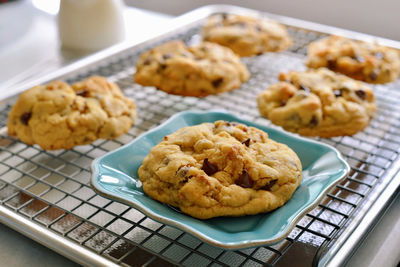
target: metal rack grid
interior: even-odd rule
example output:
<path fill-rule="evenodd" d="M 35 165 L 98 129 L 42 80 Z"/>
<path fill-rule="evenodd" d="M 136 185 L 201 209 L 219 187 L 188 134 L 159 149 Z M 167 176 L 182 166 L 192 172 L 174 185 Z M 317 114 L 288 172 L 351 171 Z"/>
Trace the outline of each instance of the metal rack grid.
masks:
<path fill-rule="evenodd" d="M 303 61 L 306 47 L 310 42 L 325 36 L 325 34 L 294 27 L 288 27 L 294 42 L 290 52 L 266 54 L 244 59 L 252 78 L 238 90 L 201 99 L 169 95 L 150 87 L 143 87 L 132 82 L 135 62 L 140 53 L 159 43 L 174 39 L 184 39 L 188 44 L 199 39 L 200 25 L 194 25 L 170 36 L 129 51 L 118 57 L 68 77 L 67 82 L 77 81 L 94 74 L 105 76 L 118 84 L 127 96 L 136 101 L 139 119 L 129 133 L 114 140 L 99 140 L 89 145 L 77 147 L 71 150 L 45 151 L 36 146 L 29 146 L 7 136 L 5 127 L 8 113 L 15 98 L 0 106 L 0 204 L 5 207 L 52 231 L 58 235 L 94 252 L 115 263 L 125 266 L 261 266 L 267 265 L 285 266 L 296 260 L 299 265 L 309 266 L 312 262 L 317 263 L 325 250 L 331 246 L 347 224 L 352 221 L 378 184 L 393 178 L 386 175 L 390 169 L 397 168 L 400 148 L 400 108 L 397 104 L 400 99 L 399 81 L 388 86 L 374 86 L 378 107 L 378 113 L 367 129 L 353 136 L 319 140 L 334 146 L 341 152 L 352 168 L 347 178 L 327 194 L 319 205 L 300 220 L 288 237 L 275 245 L 231 251 L 211 246 L 177 229 L 158 223 L 126 205 L 109 200 L 95 193 L 90 186 L 90 164 L 93 159 L 130 141 L 140 134 L 160 124 L 172 114 L 189 109 L 205 110 L 215 108 L 224 109 L 245 119 L 268 125 L 268 121 L 259 116 L 255 99 L 256 95 L 277 80 L 278 72 L 304 69 Z"/>

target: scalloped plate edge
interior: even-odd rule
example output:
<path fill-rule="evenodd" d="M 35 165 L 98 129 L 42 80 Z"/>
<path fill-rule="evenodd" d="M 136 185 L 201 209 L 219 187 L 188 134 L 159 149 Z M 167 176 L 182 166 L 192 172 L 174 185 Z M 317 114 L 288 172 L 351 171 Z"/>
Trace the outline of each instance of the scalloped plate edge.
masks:
<path fill-rule="evenodd" d="M 209 113 L 221 113 L 232 117 L 242 123 L 246 124 L 246 120 L 243 119 L 224 110 L 216 109 L 206 111 L 190 110 L 177 113 L 173 115 L 168 119 L 156 127 L 141 134 L 128 143 L 95 159 L 91 164 L 92 174 L 90 182 L 95 192 L 108 198 L 131 206 L 153 219 L 157 221 L 174 227 L 192 235 L 209 244 L 222 248 L 232 250 L 275 244 L 283 239 L 289 234 L 304 215 L 305 215 L 317 206 L 321 200 L 325 197 L 326 193 L 332 189 L 344 179 L 350 171 L 350 167 L 337 149 L 330 145 L 284 131 L 280 131 L 284 134 L 306 142 L 309 142 L 324 146 L 335 152 L 336 156 L 345 166 L 343 175 L 338 178 L 321 191 L 318 197 L 311 203 L 300 211 L 289 224 L 284 231 L 282 231 L 278 237 L 257 241 L 244 241 L 236 243 L 222 243 L 187 226 L 185 224 L 176 222 L 159 215 L 148 208 L 132 201 L 121 197 L 106 190 L 101 187 L 96 179 L 99 174 L 98 162 L 109 154 L 114 153 L 129 145 L 135 140 L 143 136 L 161 129 L 167 124 L 181 116 L 190 113 L 199 115 Z M 250 122 L 253 127 L 262 128 L 270 127 L 258 123 Z M 279 131 L 281 130 L 273 129 Z"/>

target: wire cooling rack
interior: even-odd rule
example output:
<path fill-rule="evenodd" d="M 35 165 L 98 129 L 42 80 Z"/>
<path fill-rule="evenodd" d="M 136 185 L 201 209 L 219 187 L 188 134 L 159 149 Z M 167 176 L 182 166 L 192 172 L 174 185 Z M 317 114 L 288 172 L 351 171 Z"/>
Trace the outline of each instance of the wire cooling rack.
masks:
<path fill-rule="evenodd" d="M 306 47 L 311 42 L 328 34 L 290 25 L 288 29 L 294 41 L 290 51 L 281 53 L 269 53 L 259 56 L 243 59 L 251 74 L 250 80 L 235 91 L 199 99 L 169 95 L 152 87 L 144 87 L 133 83 L 134 66 L 140 53 L 160 43 L 174 39 L 182 39 L 189 44 L 200 40 L 200 31 L 203 20 L 155 40 L 134 47 L 115 57 L 111 57 L 96 64 L 65 76 L 65 81 L 72 82 L 81 80 L 91 75 L 102 75 L 117 83 L 126 95 L 136 101 L 138 112 L 138 120 L 128 133 L 114 140 L 98 140 L 91 144 L 69 150 L 45 151 L 36 146 L 28 146 L 6 135 L 7 114 L 16 98 L 11 98 L 0 104 L 0 205 L 17 217 L 12 222 L 18 225 L 23 218 L 58 237 L 63 241 L 77 245 L 84 253 L 89 250 L 99 256 L 99 262 L 105 265 L 115 263 L 124 266 L 289 266 L 295 261 L 297 266 L 308 266 L 318 264 L 325 252 L 334 247 L 339 237 L 345 234 L 347 227 L 362 218 L 365 206 L 383 189 L 381 185 L 390 182 L 398 166 L 400 146 L 400 81 L 385 86 L 379 85 L 373 87 L 377 99 L 378 109 L 376 117 L 365 130 L 353 136 L 318 140 L 336 147 L 351 166 L 351 171 L 346 179 L 329 192 L 319 205 L 300 220 L 288 237 L 275 245 L 232 251 L 211 246 L 182 231 L 154 221 L 135 209 L 123 204 L 109 200 L 95 193 L 90 186 L 90 165 L 92 160 L 131 141 L 140 134 L 158 125 L 177 112 L 190 109 L 206 110 L 216 108 L 223 109 L 248 120 L 269 126 L 269 121 L 259 116 L 255 96 L 276 81 L 280 71 L 303 70 Z M 91 264 L 80 259 L 82 264 Z"/>

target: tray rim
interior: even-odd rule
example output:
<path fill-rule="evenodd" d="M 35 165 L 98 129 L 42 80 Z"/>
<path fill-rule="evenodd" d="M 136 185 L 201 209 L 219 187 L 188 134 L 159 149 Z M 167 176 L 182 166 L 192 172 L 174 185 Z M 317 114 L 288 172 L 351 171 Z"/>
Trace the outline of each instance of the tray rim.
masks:
<path fill-rule="evenodd" d="M 285 24 L 304 29 L 329 34 L 336 34 L 355 39 L 368 41 L 377 40 L 380 44 L 400 49 L 400 41 L 393 40 L 358 32 L 308 21 L 237 6 L 233 5 L 207 5 L 192 10 L 182 15 L 172 19 L 169 29 L 152 36 L 145 40 L 127 44 L 118 44 L 106 49 L 83 58 L 49 73 L 39 78 L 27 81 L 18 86 L 11 92 L 1 95 L 0 100 L 0 105 L 4 104 L 13 99 L 20 93 L 38 84 L 46 83 L 55 79 L 61 79 L 66 76 L 83 70 L 92 65 L 100 62 L 118 54 L 163 38 L 184 27 L 188 27 L 192 24 L 216 12 L 223 12 L 261 14 L 279 21 Z M 343 263 L 347 258 L 351 256 L 356 244 L 359 243 L 363 236 L 373 227 L 378 216 L 386 208 L 391 197 L 396 193 L 396 188 L 400 187 L 400 166 L 393 166 L 387 170 L 382 179 L 387 176 L 392 176 L 391 180 L 384 183 L 377 184 L 374 189 L 380 193 L 376 200 L 367 199 L 363 205 L 367 207 L 374 206 L 361 216 L 354 217 L 347 226 L 346 230 L 346 234 L 342 234 L 336 239 L 334 243 L 325 253 L 319 265 L 337 266 L 336 263 Z M 0 207 L 0 222 L 7 223 L 3 219 L 10 215 L 14 218 L 12 222 L 16 223 L 25 218 L 6 208 Z M 36 231 L 36 226 L 42 227 L 45 230 L 52 232 L 39 225 L 28 225 L 27 229 L 23 230 L 19 227 L 14 229 L 31 238 L 40 237 L 40 232 Z M 77 250 L 66 248 L 59 253 L 65 256 L 76 255 L 72 259 L 81 260 L 85 258 L 82 252 L 84 247 L 80 246 Z M 100 262 L 90 259 L 86 262 L 97 266 L 101 263 L 108 266 L 110 262 L 106 257 L 101 257 Z M 52 243 L 45 240 L 43 242 L 50 248 L 55 249 Z M 368 217 L 364 227 L 358 227 L 361 221 L 365 221 Z M 76 243 L 64 238 L 63 242 Z M 5 130 L 6 126 L 0 129 Z"/>
<path fill-rule="evenodd" d="M 400 49 L 400 41 L 390 39 L 341 28 L 327 25 L 290 17 L 233 5 L 208 5 L 197 8 L 172 19 L 169 24 L 169 29 L 165 29 L 151 36 L 147 40 L 128 43 L 120 43 L 82 58 L 48 74 L 42 77 L 27 81 L 19 85 L 13 90 L 0 94 L 0 104 L 28 89 L 36 85 L 46 83 L 52 80 L 59 79 L 90 66 L 101 61 L 139 46 L 145 45 L 158 39 L 163 39 L 166 35 L 170 35 L 174 32 L 182 29 L 182 27 L 190 27 L 190 25 L 200 21 L 215 13 L 219 13 L 223 12 L 237 14 L 244 14 L 258 16 L 265 16 L 287 25 L 308 30 L 322 33 L 338 35 L 357 40 L 362 40 L 368 42 L 377 42 L 382 45 Z"/>

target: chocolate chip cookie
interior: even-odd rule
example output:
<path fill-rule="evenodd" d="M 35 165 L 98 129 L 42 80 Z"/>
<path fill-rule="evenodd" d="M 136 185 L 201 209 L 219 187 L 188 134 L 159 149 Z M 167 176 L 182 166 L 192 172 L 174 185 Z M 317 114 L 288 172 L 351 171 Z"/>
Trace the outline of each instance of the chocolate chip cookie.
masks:
<path fill-rule="evenodd" d="M 339 72 L 355 79 L 371 83 L 385 83 L 395 81 L 400 76 L 400 57 L 398 51 L 390 48 L 378 45 L 374 43 L 370 43 L 352 40 L 338 36 L 330 36 L 315 42 L 311 43 L 308 49 L 308 56 L 307 65 L 312 68 L 326 67 L 334 71 Z"/>
<path fill-rule="evenodd" d="M 188 96 L 203 97 L 212 94 L 217 94 L 233 90 L 241 86 L 241 84 L 249 79 L 249 73 L 238 57 L 228 48 L 208 42 L 204 42 L 194 46 L 187 46 L 181 41 L 172 41 L 156 47 L 142 54 L 137 63 L 134 78 L 135 82 L 145 86 L 153 86 L 170 94 Z"/>
<path fill-rule="evenodd" d="M 210 17 L 202 30 L 203 40 L 217 43 L 224 46 L 231 48 L 234 52 L 243 57 L 258 55 L 269 51 L 274 52 L 288 49 L 291 45 L 292 41 L 285 27 L 277 22 L 266 18 L 260 18 L 222 13 L 224 14 L 217 14 Z"/>
<path fill-rule="evenodd" d="M 44 85 L 38 85 L 22 93 L 9 113 L 7 125 L 9 135 L 18 137 L 21 141 L 30 145 L 37 144 L 47 150 L 70 149 L 78 145 L 88 144 L 99 138 L 110 139 L 116 138 L 129 130 L 136 119 L 136 112 L 135 103 L 123 95 L 117 85 L 102 77 L 92 76 L 81 82 L 70 85 L 61 81 L 54 81 Z"/>
<path fill-rule="evenodd" d="M 268 134 L 256 128 L 233 122 L 217 121 L 213 123 L 207 123 L 183 128 L 165 137 L 163 141 L 151 149 L 150 153 L 146 156 L 138 172 L 144 190 L 151 198 L 178 208 L 183 212 L 197 218 L 204 219 L 221 216 L 239 216 L 269 212 L 283 205 L 288 201 L 302 180 L 302 167 L 298 156 L 287 146 L 269 139 Z"/>
<path fill-rule="evenodd" d="M 286 130 L 308 136 L 332 137 L 337 136 L 352 135 L 364 129 L 369 123 L 376 113 L 376 107 L 374 95 L 371 89 L 363 83 L 333 72 L 325 68 L 300 72 L 292 71 L 288 73 L 280 73 L 280 82 L 272 85 L 265 91 L 259 94 L 257 100 L 260 113 L 274 124 L 281 126 Z"/>

